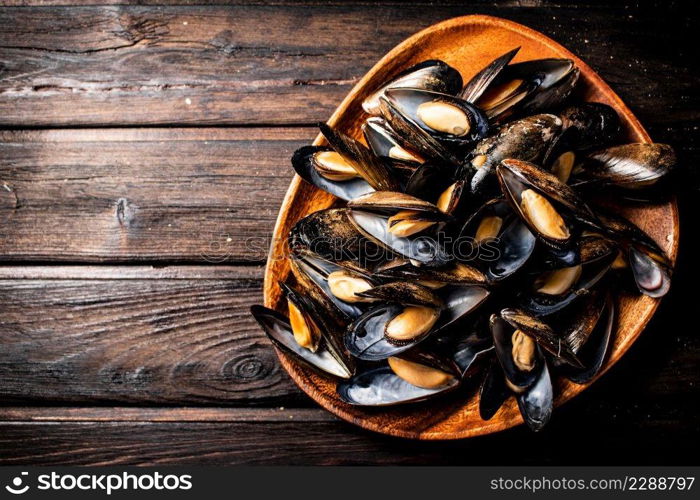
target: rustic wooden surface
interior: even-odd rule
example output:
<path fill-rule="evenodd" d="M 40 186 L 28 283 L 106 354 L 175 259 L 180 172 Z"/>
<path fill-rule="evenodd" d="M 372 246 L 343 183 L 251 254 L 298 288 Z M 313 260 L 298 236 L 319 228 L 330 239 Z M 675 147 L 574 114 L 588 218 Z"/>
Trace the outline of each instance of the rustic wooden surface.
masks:
<path fill-rule="evenodd" d="M 277 210 L 290 179 L 289 153 L 314 137 L 313 122 L 327 118 L 355 82 L 390 48 L 419 29 L 456 15 L 487 12 L 537 28 L 579 55 L 604 77 L 639 117 L 655 139 L 677 146 L 686 169 L 698 162 L 698 66 L 693 55 L 692 18 L 675 2 L 644 6 L 604 3 L 553 5 L 541 1 L 420 4 L 208 5 L 135 6 L 73 2 L 22 2 L 0 9 L 0 282 L 0 463 L 512 463 L 677 463 L 696 446 L 700 425 L 697 418 L 699 342 L 695 326 L 698 242 L 693 230 L 697 176 L 688 172 L 681 199 L 681 250 L 673 288 L 645 333 L 618 365 L 594 386 L 556 412 L 551 426 L 536 436 L 521 427 L 495 436 L 448 443 L 421 443 L 381 437 L 349 426 L 315 407 L 282 372 L 268 343 L 247 316 L 247 306 L 261 300 L 262 265 Z"/>

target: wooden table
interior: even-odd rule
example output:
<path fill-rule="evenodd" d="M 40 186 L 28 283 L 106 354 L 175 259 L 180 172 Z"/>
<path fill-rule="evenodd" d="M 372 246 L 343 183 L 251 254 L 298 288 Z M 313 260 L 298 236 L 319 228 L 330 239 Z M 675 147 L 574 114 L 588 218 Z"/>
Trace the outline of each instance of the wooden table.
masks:
<path fill-rule="evenodd" d="M 636 113 L 657 141 L 675 144 L 686 168 L 698 164 L 698 70 L 691 16 L 671 1 L 643 8 L 594 0 L 591 5 L 553 5 L 535 0 L 524 1 L 357 4 L 211 5 L 128 6 L 118 3 L 78 6 L 79 0 L 37 2 L 20 0 L 0 10 L 0 458 L 2 464 L 368 464 L 554 464 L 677 463 L 696 449 L 700 426 L 697 413 L 700 349 L 697 321 L 697 254 L 695 188 L 686 188 L 681 200 L 683 221 L 680 258 L 673 288 L 648 330 L 625 358 L 595 386 L 556 412 L 552 424 L 537 436 L 522 427 L 496 435 L 459 442 L 424 443 L 387 438 L 352 427 L 313 405 L 281 370 L 269 343 L 247 313 L 250 305 L 260 302 L 262 268 L 277 211 L 292 175 L 290 153 L 315 137 L 314 122 L 325 120 L 357 80 L 390 48 L 422 27 L 460 14 L 485 13 L 512 19 L 544 32 L 580 55 L 603 76 Z"/>

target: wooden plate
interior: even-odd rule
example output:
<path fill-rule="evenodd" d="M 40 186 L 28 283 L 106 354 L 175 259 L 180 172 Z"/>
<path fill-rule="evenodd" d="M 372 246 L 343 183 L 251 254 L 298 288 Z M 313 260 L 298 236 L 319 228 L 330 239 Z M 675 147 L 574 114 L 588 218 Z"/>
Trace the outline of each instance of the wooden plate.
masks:
<path fill-rule="evenodd" d="M 629 142 L 651 142 L 647 132 L 620 99 L 594 71 L 573 54 L 557 43 L 538 32 L 513 22 L 493 17 L 476 15 L 456 18 L 434 25 L 409 38 L 391 51 L 368 72 L 343 101 L 328 122 L 358 137 L 364 115 L 361 106 L 362 99 L 378 86 L 403 69 L 426 59 L 442 59 L 459 70 L 466 81 L 493 59 L 511 49 L 521 46 L 515 62 L 546 57 L 571 58 L 582 72 L 579 84 L 583 88 L 585 100 L 605 103 L 616 109 L 624 125 Z M 483 421 L 479 418 L 477 395 L 472 393 L 468 400 L 457 401 L 453 398 L 423 404 L 385 409 L 370 409 L 354 407 L 343 403 L 335 394 L 335 382 L 311 372 L 282 353 L 278 353 L 283 366 L 302 389 L 322 406 L 345 420 L 370 430 L 401 437 L 424 439 L 456 439 L 486 434 L 506 429 L 522 423 L 522 418 L 512 397 L 490 421 Z M 334 201 L 333 197 L 294 177 L 280 210 L 265 275 L 264 296 L 266 306 L 284 311 L 277 282 L 286 278 L 290 271 L 286 257 L 286 236 L 295 222 L 309 213 L 329 207 Z M 639 335 L 657 308 L 658 301 L 645 296 L 623 298 L 619 301 L 617 325 L 613 348 L 606 364 L 599 375 L 608 369 L 624 354 Z M 633 209 L 624 213 L 653 237 L 675 262 L 679 236 L 677 204 L 673 201 L 667 204 Z M 583 391 L 587 386 L 560 381 L 555 404 L 559 405 Z M 324 144 L 320 135 L 313 144 Z"/>

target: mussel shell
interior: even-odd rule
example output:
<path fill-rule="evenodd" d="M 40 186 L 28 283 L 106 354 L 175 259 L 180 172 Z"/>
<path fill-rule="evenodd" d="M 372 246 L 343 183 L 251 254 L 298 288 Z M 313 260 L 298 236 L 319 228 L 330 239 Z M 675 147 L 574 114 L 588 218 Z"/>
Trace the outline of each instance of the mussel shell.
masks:
<path fill-rule="evenodd" d="M 520 49 L 520 46 L 510 51 L 495 59 L 481 70 L 464 85 L 458 96 L 470 103 L 475 103 L 491 83 L 498 75 L 510 62 Z"/>
<path fill-rule="evenodd" d="M 414 305 L 430 307 L 442 309 L 445 305 L 441 298 L 428 288 L 415 283 L 405 282 L 390 282 L 392 283 L 381 284 L 357 295 L 363 297 L 377 299 L 386 303 L 393 303 L 407 305 Z"/>
<path fill-rule="evenodd" d="M 672 147 L 665 144 L 651 143 L 633 143 L 608 148 L 590 153 L 583 160 L 580 167 L 581 173 L 576 175 L 584 183 L 601 183 L 627 189 L 639 189 L 648 187 L 654 184 L 671 172 L 676 163 L 676 156 Z"/>
<path fill-rule="evenodd" d="M 423 160 L 417 157 L 413 160 L 392 156 L 392 149 L 396 147 L 405 149 L 399 140 L 397 134 L 383 118 L 377 117 L 371 117 L 365 121 L 362 127 L 363 134 L 366 142 L 375 155 L 382 158 L 387 162 L 396 170 L 401 170 L 410 173 L 423 164 Z M 408 153 L 413 155 L 413 151 L 407 151 Z"/>
<path fill-rule="evenodd" d="M 444 221 L 449 220 L 449 216 L 443 212 L 434 204 L 424 200 L 405 193 L 385 191 L 377 191 L 349 201 L 347 205 L 348 208 L 377 214 L 390 215 L 403 210 L 410 210 L 424 214 L 427 220 Z"/>
<path fill-rule="evenodd" d="M 498 185 L 494 173 L 495 168 L 502 160 L 510 158 L 536 163 L 543 159 L 555 139 L 561 133 L 562 123 L 561 118 L 551 114 L 539 114 L 508 123 L 499 129 L 497 133 L 486 138 L 477 143 L 470 156 L 471 165 L 476 169 L 470 183 L 471 192 L 479 194 L 487 194 L 496 190 Z"/>
<path fill-rule="evenodd" d="M 504 221 L 497 237 L 480 243 L 477 256 L 483 267 L 489 281 L 498 281 L 510 276 L 524 266 L 534 251 L 536 244 L 536 239 L 525 224 L 515 215 L 507 202 L 500 197 L 487 202 L 477 209 L 464 225 L 460 233 L 460 241 L 467 239 L 472 241 L 483 218 L 489 216 L 498 216 Z M 453 252 L 456 257 L 462 256 L 461 245 Z M 467 257 L 471 260 L 475 257 L 471 254 Z"/>
<path fill-rule="evenodd" d="M 606 309 L 608 299 L 607 295 L 598 289 L 592 289 L 585 301 L 579 303 L 578 307 L 570 314 L 566 320 L 564 329 L 562 329 L 562 333 L 571 349 L 574 353 L 578 353 L 587 342 Z"/>
<path fill-rule="evenodd" d="M 365 279 L 371 282 L 374 280 L 369 276 L 360 272 L 356 269 L 350 269 L 344 266 L 323 259 L 309 253 L 305 255 L 292 255 L 290 259 L 290 264 L 293 272 L 298 281 L 305 279 L 311 280 L 335 306 L 350 318 L 355 318 L 362 314 L 363 308 L 357 305 L 343 301 L 334 295 L 331 290 L 327 278 L 332 272 L 341 271 L 348 271 L 360 275 Z"/>
<path fill-rule="evenodd" d="M 572 150 L 577 151 L 603 147 L 614 142 L 619 138 L 621 131 L 621 124 L 619 116 L 613 108 L 603 103 L 587 102 L 567 107 L 560 114 L 564 131 L 558 148 L 560 152 Z"/>
<path fill-rule="evenodd" d="M 527 216 L 523 214 L 520 204 L 520 194 L 527 188 L 531 188 L 549 200 L 557 208 L 560 215 L 568 222 L 567 226 L 571 225 L 571 219 L 575 219 L 595 228 L 601 227 L 601 223 L 592 211 L 573 189 L 560 181 L 556 176 L 539 168 L 533 164 L 519 160 L 508 159 L 502 161 L 496 170 L 501 188 L 514 211 L 519 214 L 529 228 L 540 240 L 556 249 L 565 249 L 570 243 L 571 238 L 564 240 L 554 240 L 543 234 L 532 224 Z"/>
<path fill-rule="evenodd" d="M 487 371 L 484 379 L 480 387 L 479 396 L 479 409 L 480 417 L 484 420 L 490 420 L 498 411 L 512 394 L 506 383 L 504 373 L 498 361 L 494 359 Z"/>
<path fill-rule="evenodd" d="M 313 165 L 313 157 L 316 153 L 326 151 L 332 151 L 331 148 L 323 146 L 305 146 L 295 151 L 292 158 L 292 165 L 295 171 L 302 179 L 318 188 L 346 201 L 374 191 L 374 189 L 365 179 L 358 177 L 345 181 L 333 181 L 322 176 Z"/>
<path fill-rule="evenodd" d="M 576 352 L 584 367 L 579 369 L 568 366 L 562 366 L 563 374 L 570 380 L 578 384 L 585 384 L 591 381 L 599 372 L 604 362 L 609 349 L 613 329 L 615 314 L 615 303 L 608 294 L 601 294 L 603 305 L 599 312 L 593 311 L 594 318 L 586 320 L 594 326 L 581 344 L 581 335 L 576 335 L 577 331 L 575 327 L 567 333 L 567 339 L 571 345 L 573 341 L 577 341 L 576 345 L 572 345 L 572 349 Z"/>
<path fill-rule="evenodd" d="M 458 342 L 452 355 L 452 358 L 460 369 L 462 378 L 466 378 L 475 372 L 475 368 L 479 365 L 479 361 L 490 355 L 495 349 L 491 336 L 480 336 L 476 334 L 472 334 Z"/>
<path fill-rule="evenodd" d="M 388 228 L 388 216 L 353 209 L 349 213 L 349 219 L 359 232 L 372 241 L 384 248 L 407 258 L 428 266 L 444 266 L 452 261 L 452 257 L 448 252 L 436 231 L 424 231 L 412 237 L 399 237 L 390 232 Z M 423 212 L 426 217 L 433 217 L 440 218 L 445 217 L 428 212 Z"/>
<path fill-rule="evenodd" d="M 512 335 L 515 330 L 500 316 L 493 314 L 489 322 L 495 348 L 496 355 L 505 376 L 511 384 L 524 389 L 530 387 L 535 381 L 544 362 L 544 358 L 538 348 L 535 353 L 535 365 L 532 370 L 528 371 L 521 370 L 517 367 L 513 358 L 512 350 L 513 346 L 512 341 Z M 529 331 L 522 331 L 532 337 L 529 333 Z"/>
<path fill-rule="evenodd" d="M 487 299 L 490 293 L 486 288 L 479 286 L 448 286 L 438 290 L 438 294 L 443 301 L 445 305 L 440 316 L 433 329 L 433 333 L 437 332 L 449 327 L 475 310 Z"/>
<path fill-rule="evenodd" d="M 628 259 L 635 282 L 639 290 L 644 294 L 653 298 L 659 298 L 664 296 L 670 290 L 671 270 L 665 261 L 661 261 L 654 259 L 646 248 L 640 247 L 630 246 L 628 250 Z"/>
<path fill-rule="evenodd" d="M 418 127 L 422 132 L 434 138 L 446 147 L 455 147 L 460 148 L 474 143 L 487 135 L 489 128 L 488 121 L 481 111 L 466 101 L 453 96 L 419 89 L 402 88 L 389 90 L 385 94 L 385 99 L 405 117 Z M 419 105 L 432 102 L 438 102 L 447 104 L 460 110 L 466 116 L 469 123 L 469 130 L 465 136 L 459 136 L 433 129 L 425 123 L 418 115 Z"/>
<path fill-rule="evenodd" d="M 385 335 L 385 327 L 388 322 L 403 311 L 403 307 L 397 304 L 381 304 L 367 311 L 347 327 L 344 340 L 345 346 L 351 355 L 359 359 L 369 361 L 379 361 L 406 351 L 427 337 L 429 332 L 409 342 L 399 344 L 389 341 Z"/>
<path fill-rule="evenodd" d="M 456 388 L 459 384 L 459 378 L 455 377 L 452 383 L 443 387 L 432 389 L 423 388 L 412 385 L 395 374 L 389 366 L 384 365 L 356 375 L 348 381 L 339 383 L 337 387 L 337 393 L 343 401 L 349 404 L 361 406 L 389 406 L 399 404 L 414 403 L 426 400 L 437 395 L 446 393 Z"/>
<path fill-rule="evenodd" d="M 514 64 L 505 67 L 492 82 L 492 86 L 516 80 L 522 80 L 522 83 L 513 95 L 520 95 L 525 94 L 523 98 L 509 99 L 497 106 L 485 111 L 490 120 L 497 121 L 502 121 L 516 114 L 534 114 L 543 110 L 554 108 L 567 98 L 573 89 L 578 78 L 578 70 L 570 59 L 537 59 Z M 475 104 L 480 105 L 479 100 Z"/>
<path fill-rule="evenodd" d="M 349 218 L 347 209 L 342 208 L 317 211 L 299 220 L 291 229 L 288 238 L 288 246 L 294 254 L 312 253 L 328 261 L 337 263 L 342 266 L 361 271 L 385 261 L 387 257 L 386 252 L 364 237 L 356 228 Z"/>
<path fill-rule="evenodd" d="M 337 377 L 346 379 L 351 377 L 355 369 L 352 359 L 348 357 L 342 360 L 328 349 L 326 344 L 321 345 L 315 353 L 298 345 L 294 338 L 288 319 L 276 311 L 256 305 L 251 307 L 251 313 L 275 346 L 317 371 L 333 375 Z"/>
<path fill-rule="evenodd" d="M 453 95 L 460 91 L 462 84 L 462 77 L 458 70 L 439 60 L 426 60 L 403 71 L 364 100 L 362 107 L 369 115 L 378 115 L 380 111 L 379 97 L 388 89 L 395 88 L 414 88 L 434 91 Z"/>
<path fill-rule="evenodd" d="M 409 178 L 406 184 L 405 193 L 410 195 L 430 202 L 434 204 L 437 200 L 440 194 L 452 184 L 455 180 L 454 176 L 455 172 L 454 166 L 429 161 L 417 168 Z"/>
<path fill-rule="evenodd" d="M 441 268 L 416 267 L 408 262 L 404 262 L 376 272 L 376 276 L 384 278 L 417 281 L 422 281 L 444 283 L 456 285 L 485 285 L 488 281 L 487 277 L 479 270 L 467 264 L 461 263 Z"/>
<path fill-rule="evenodd" d="M 554 395 L 551 377 L 546 362 L 544 362 L 542 367 L 535 382 L 527 391 L 522 394 L 516 395 L 516 397 L 521 414 L 525 422 L 532 431 L 540 431 L 549 421 L 552 416 Z"/>
<path fill-rule="evenodd" d="M 400 182 L 390 166 L 379 157 L 375 155 L 362 143 L 324 123 L 319 123 L 320 131 L 333 149 L 352 165 L 358 174 L 363 178 L 376 190 L 396 191 L 401 188 Z"/>
<path fill-rule="evenodd" d="M 555 358 L 575 367 L 583 367 L 582 363 L 568 345 L 564 337 L 555 333 L 550 326 L 539 319 L 522 310 L 506 308 L 500 312 L 501 318 L 511 325 L 514 329 L 518 329 L 531 337 L 536 341 L 538 345 L 551 354 Z"/>

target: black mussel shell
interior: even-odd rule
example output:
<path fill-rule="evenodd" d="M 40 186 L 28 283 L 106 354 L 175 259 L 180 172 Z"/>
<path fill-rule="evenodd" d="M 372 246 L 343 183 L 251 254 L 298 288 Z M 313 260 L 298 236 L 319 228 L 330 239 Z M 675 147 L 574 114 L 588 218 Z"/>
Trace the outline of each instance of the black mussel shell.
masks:
<path fill-rule="evenodd" d="M 515 330 L 511 325 L 500 316 L 493 314 L 489 321 L 497 358 L 505 376 L 512 385 L 524 390 L 531 386 L 535 381 L 544 362 L 544 358 L 537 348 L 534 360 L 535 364 L 532 370 L 527 371 L 519 369 L 515 362 L 513 356 L 513 351 L 512 336 Z M 531 335 L 523 330 L 525 334 Z"/>
<path fill-rule="evenodd" d="M 499 129 L 497 133 L 486 138 L 477 143 L 470 156 L 469 164 L 475 171 L 471 179 L 470 186 L 472 192 L 478 194 L 487 194 L 495 192 L 498 187 L 494 172 L 495 168 L 502 160 L 511 158 L 535 163 L 539 163 L 544 157 L 555 139 L 560 133 L 562 126 L 562 121 L 556 115 L 548 114 L 539 114 L 508 123 Z"/>
<path fill-rule="evenodd" d="M 482 336 L 474 332 L 468 336 L 458 341 L 452 354 L 452 358 L 460 369 L 463 378 L 469 377 L 476 371 L 475 368 L 480 365 L 479 361 L 490 355 L 495 350 L 491 335 Z"/>
<path fill-rule="evenodd" d="M 502 191 L 514 210 L 528 226 L 532 233 L 546 244 L 556 249 L 563 250 L 571 246 L 572 222 L 579 221 L 595 228 L 601 227 L 601 223 L 592 211 L 573 189 L 560 181 L 556 176 L 539 168 L 533 164 L 518 160 L 509 159 L 501 161 L 496 170 Z M 544 234 L 538 229 L 524 212 L 521 206 L 521 194 L 527 189 L 531 189 L 549 201 L 565 221 L 569 234 L 568 238 L 556 239 Z"/>
<path fill-rule="evenodd" d="M 498 361 L 494 359 L 491 364 L 481 385 L 479 393 L 479 409 L 480 417 L 484 420 L 490 420 L 498 411 L 512 394 L 506 383 L 504 373 Z"/>
<path fill-rule="evenodd" d="M 444 385 L 434 388 L 423 388 L 412 384 L 395 374 L 390 366 L 384 365 L 359 374 L 347 381 L 338 384 L 337 391 L 342 400 L 349 404 L 363 406 L 384 406 L 420 402 L 437 395 L 446 393 L 456 388 L 459 384 L 459 377 L 454 376 Z"/>
<path fill-rule="evenodd" d="M 572 366 L 581 368 L 583 365 L 569 346 L 563 336 L 556 334 L 551 327 L 539 319 L 522 310 L 516 309 L 503 309 L 500 314 L 502 318 L 514 328 L 520 330 L 531 337 L 534 338 L 538 345 L 551 354 L 554 358 L 564 362 Z"/>
<path fill-rule="evenodd" d="M 358 294 L 359 296 L 389 303 L 394 303 L 406 305 L 415 305 L 431 307 L 441 309 L 445 306 L 441 298 L 428 288 L 417 283 L 405 282 L 389 282 L 391 283 L 382 284 Z"/>
<path fill-rule="evenodd" d="M 348 326 L 345 335 L 345 345 L 350 354 L 359 359 L 369 361 L 379 361 L 406 351 L 426 338 L 432 332 L 427 332 L 409 342 L 398 344 L 389 340 L 385 335 L 386 324 L 396 316 L 402 312 L 404 308 L 399 304 L 382 304 L 370 309 Z"/>
<path fill-rule="evenodd" d="M 484 204 L 467 220 L 460 233 L 460 238 L 453 253 L 456 258 L 470 261 L 476 258 L 485 272 L 489 281 L 498 281 L 510 276 L 524 266 L 534 251 L 536 244 L 536 239 L 525 224 L 515 215 L 507 202 L 501 198 L 496 198 Z M 496 217 L 502 221 L 497 236 L 484 239 L 477 234 L 481 223 L 486 217 Z M 475 248 L 479 253 L 474 255 Z M 466 246 L 470 241 L 471 247 Z M 476 241 L 477 235 L 480 241 Z"/>
<path fill-rule="evenodd" d="M 526 392 L 516 395 L 516 397 L 521 414 L 525 422 L 532 431 L 540 431 L 549 421 L 552 415 L 554 398 L 552 382 L 546 361 L 542 367 L 535 382 Z"/>
<path fill-rule="evenodd" d="M 447 249 L 441 230 L 442 222 L 449 220 L 449 216 L 430 203 L 399 193 L 391 193 L 381 192 L 372 201 L 366 197 L 350 202 L 349 219 L 358 231 L 373 242 L 385 249 L 427 266 L 443 266 L 451 262 L 452 258 Z M 397 236 L 389 230 L 389 216 L 399 210 L 412 210 L 416 212 L 413 217 L 414 221 L 436 222 L 433 226 L 409 237 Z"/>
<path fill-rule="evenodd" d="M 610 295 L 600 292 L 597 297 L 593 298 L 586 307 L 581 310 L 581 314 L 575 315 L 568 330 L 564 331 L 567 341 L 585 367 L 579 369 L 568 366 L 562 366 L 562 371 L 568 379 L 578 384 L 585 384 L 591 381 L 599 372 L 604 362 L 609 349 L 615 315 L 615 305 Z"/>
<path fill-rule="evenodd" d="M 298 345 L 294 338 L 288 319 L 276 311 L 256 305 L 251 307 L 251 313 L 275 346 L 314 369 L 318 371 L 346 379 L 351 377 L 354 372 L 355 368 L 351 358 L 343 358 L 331 353 L 326 344 L 320 346 L 316 352 L 312 352 Z"/>
<path fill-rule="evenodd" d="M 454 96 L 416 89 L 403 88 L 387 91 L 385 98 L 401 113 L 420 128 L 423 132 L 433 137 L 445 146 L 461 148 L 485 137 L 489 129 L 488 122 L 484 115 L 476 108 L 467 102 Z M 450 131 L 441 130 L 428 121 L 429 113 L 421 113 L 423 107 L 440 104 L 448 105 L 451 109 L 460 111 L 465 116 L 467 123 L 467 129 L 463 131 L 454 130 Z"/>
<path fill-rule="evenodd" d="M 509 65 L 502 69 L 485 92 L 480 97 L 475 104 L 484 110 L 489 119 L 495 121 L 503 121 L 516 114 L 532 114 L 556 107 L 568 97 L 572 91 L 578 78 L 579 71 L 570 59 L 538 59 Z"/>
<path fill-rule="evenodd" d="M 425 162 L 418 154 L 406 149 L 401 143 L 396 133 L 384 119 L 379 117 L 371 117 L 365 121 L 362 128 L 364 137 L 366 142 L 374 154 L 387 162 L 393 167 L 395 171 L 402 171 L 409 176 L 420 166 Z"/>
<path fill-rule="evenodd" d="M 358 266 L 353 266 L 349 268 L 345 266 L 325 260 L 313 254 L 307 253 L 303 255 L 293 254 L 290 259 L 290 265 L 293 273 L 299 282 L 304 283 L 309 280 L 341 311 L 350 318 L 355 318 L 362 314 L 365 308 L 358 304 L 346 302 L 337 297 L 332 292 L 328 280 L 328 276 L 332 273 L 338 271 L 342 271 L 355 274 L 371 283 L 376 284 L 374 279 L 363 270 L 358 270 Z"/>
<path fill-rule="evenodd" d="M 354 267 L 358 269 L 368 269 L 374 265 L 384 262 L 387 258 L 386 252 L 364 237 L 350 220 L 348 209 L 328 209 L 315 212 L 298 221 L 289 232 L 288 245 L 292 252 L 296 254 L 311 253 L 331 262 L 336 262 L 346 267 Z"/>
<path fill-rule="evenodd" d="M 399 190 L 401 186 L 399 180 L 392 168 L 379 157 L 373 154 L 367 146 L 347 135 L 335 129 L 324 123 L 319 123 L 320 131 L 333 149 L 352 165 L 358 174 L 363 178 L 376 190 L 383 190 L 392 191 Z"/>
<path fill-rule="evenodd" d="M 328 179 L 320 174 L 314 166 L 313 162 L 313 158 L 316 153 L 333 150 L 331 148 L 323 146 L 304 146 L 293 153 L 292 164 L 295 171 L 302 179 L 318 188 L 346 201 L 374 191 L 374 189 L 366 180 L 361 177 L 357 177 L 344 181 L 337 181 Z"/>
<path fill-rule="evenodd" d="M 497 58 L 490 63 L 467 82 L 460 92 L 459 97 L 471 103 L 475 103 L 501 71 L 507 66 L 520 49 L 520 46 Z"/>
<path fill-rule="evenodd" d="M 576 183 L 583 184 L 598 183 L 626 189 L 640 189 L 650 187 L 658 182 L 671 172 L 676 163 L 676 154 L 670 145 L 654 143 L 633 143 L 608 148 L 589 153 L 576 168 Z"/>
<path fill-rule="evenodd" d="M 488 298 L 490 292 L 486 288 L 478 286 L 457 286 L 451 285 L 438 290 L 438 295 L 443 301 L 445 306 L 432 331 L 436 332 L 449 327 L 475 310 Z"/>
<path fill-rule="evenodd" d="M 487 277 L 479 270 L 467 264 L 461 263 L 454 263 L 446 267 L 438 268 L 417 267 L 408 262 L 404 261 L 395 265 L 377 271 L 376 276 L 389 279 L 408 280 L 416 282 L 440 283 L 444 284 L 461 285 L 485 285 L 488 281 Z"/>
<path fill-rule="evenodd" d="M 621 123 L 617 112 L 611 107 L 602 103 L 588 102 L 567 107 L 559 115 L 562 119 L 564 131 L 558 145 L 559 151 L 579 151 L 603 147 L 611 144 L 619 138 L 621 131 Z"/>
<path fill-rule="evenodd" d="M 462 79 L 459 71 L 440 60 L 426 60 L 411 67 L 402 72 L 365 99 L 362 105 L 365 112 L 371 115 L 378 115 L 380 111 L 379 97 L 388 89 L 395 88 L 414 88 L 428 90 L 453 95 L 460 91 L 462 84 Z"/>

